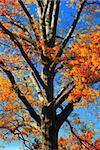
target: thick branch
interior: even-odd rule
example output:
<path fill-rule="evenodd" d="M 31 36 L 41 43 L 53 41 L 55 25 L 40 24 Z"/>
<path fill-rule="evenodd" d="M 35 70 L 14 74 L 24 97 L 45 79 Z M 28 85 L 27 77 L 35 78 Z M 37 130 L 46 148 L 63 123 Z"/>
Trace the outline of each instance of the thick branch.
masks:
<path fill-rule="evenodd" d="M 55 42 L 56 32 L 57 26 L 58 16 L 59 12 L 60 0 L 55 0 L 54 2 L 54 6 L 52 15 L 51 26 L 51 33 L 52 31 L 51 35 L 52 43 L 54 46 Z"/>
<path fill-rule="evenodd" d="M 54 1 L 50 1 L 50 5 L 49 14 L 49 28 L 51 28 L 52 17 L 54 5 Z"/>
<path fill-rule="evenodd" d="M 60 90 L 60 91 L 55 99 L 55 101 L 59 99 L 68 88 L 73 82 L 74 81 L 70 82 Z"/>
<path fill-rule="evenodd" d="M 31 61 L 28 57 L 26 53 L 24 51 L 22 46 L 15 37 L 12 32 L 11 32 L 3 26 L 3 25 L 0 21 L 0 26 L 5 33 L 10 36 L 10 38 L 19 49 L 22 55 L 26 61 L 32 69 L 36 76 L 38 80 L 44 89 L 45 87 L 46 89 L 46 87 L 38 72 L 37 70 Z"/>
<path fill-rule="evenodd" d="M 57 96 L 53 101 L 48 104 L 48 107 L 54 107 L 56 110 L 59 106 L 60 109 L 62 103 L 66 100 L 64 99 L 67 99 L 69 95 L 75 86 L 74 86 L 68 91 L 66 91 L 68 87 L 70 84 L 69 82 L 65 87 L 61 89 L 61 90 Z M 72 81 L 71 83 L 73 83 Z"/>
<path fill-rule="evenodd" d="M 42 28 L 43 36 L 45 40 L 46 43 L 46 25 L 45 21 L 47 9 L 48 8 L 49 0 L 46 0 L 46 4 L 44 4 L 43 11 L 41 18 L 41 24 Z"/>
<path fill-rule="evenodd" d="M 41 7 L 37 7 L 38 12 L 37 10 L 38 13 L 40 26 L 40 29 L 42 33 L 41 37 L 42 39 L 46 39 L 46 36 L 44 28 L 45 29 L 43 26 L 43 21 L 42 16 L 43 10 L 41 10 Z"/>
<path fill-rule="evenodd" d="M 71 102 L 73 103 L 68 103 L 61 113 L 57 115 L 59 116 L 57 116 L 58 124 L 57 122 L 58 127 L 59 129 L 61 125 L 65 122 L 67 118 L 71 113 L 73 110 L 73 104 L 77 102 Z M 81 96 L 77 101 L 78 103 L 81 99 Z"/>
<path fill-rule="evenodd" d="M 66 100 L 64 99 L 67 99 L 69 95 L 75 86 L 72 87 L 72 88 L 63 95 L 60 96 L 55 102 L 54 107 L 57 108 Z"/>
<path fill-rule="evenodd" d="M 30 77 L 32 81 L 35 86 L 38 96 L 40 101 L 43 102 L 45 99 L 43 96 L 41 88 L 33 72 L 31 74 L 30 72 Z"/>
<path fill-rule="evenodd" d="M 42 16 L 42 29 L 44 30 L 43 34 L 44 33 L 46 37 L 45 38 L 47 41 L 48 39 L 47 44 L 49 44 L 49 46 L 53 46 L 52 44 L 56 43 L 55 42 L 56 29 L 57 25 L 58 16 L 59 10 L 60 0 L 53 1 L 47 0 L 44 6 Z M 49 42 L 51 43 L 48 43 Z"/>
<path fill-rule="evenodd" d="M 67 117 L 70 115 L 73 110 L 73 103 L 68 103 L 68 104 L 63 111 L 59 114 L 58 113 L 57 120 L 57 127 L 60 128 L 62 124 L 66 121 Z"/>
<path fill-rule="evenodd" d="M 46 45 L 47 43 L 46 44 L 47 40 L 47 39 L 49 35 L 50 30 L 51 18 L 51 13 L 52 15 L 54 1 L 46 0 L 45 1 L 43 5 L 43 9 L 41 13 L 41 9 L 42 8 L 38 7 L 38 11 L 40 26 L 40 30 L 42 31 L 42 35 L 45 41 L 44 41 Z"/>
<path fill-rule="evenodd" d="M 48 1 L 48 5 L 47 10 L 45 16 L 45 21 L 46 33 L 46 37 L 48 41 L 50 33 L 50 28 L 49 23 L 50 25 L 49 21 L 50 23 L 50 15 L 49 17 L 51 10 L 51 3 L 53 3 L 53 1 Z"/>
<path fill-rule="evenodd" d="M 41 120 L 39 115 L 35 112 L 33 108 L 26 98 L 22 93 L 16 84 L 16 82 L 13 75 L 10 71 L 6 69 L 6 66 L 2 63 L 4 62 L 0 62 L 0 66 L 6 74 L 8 77 L 11 83 L 13 88 L 17 94 L 20 99 L 26 107 L 30 114 L 33 119 L 40 125 L 41 124 Z"/>

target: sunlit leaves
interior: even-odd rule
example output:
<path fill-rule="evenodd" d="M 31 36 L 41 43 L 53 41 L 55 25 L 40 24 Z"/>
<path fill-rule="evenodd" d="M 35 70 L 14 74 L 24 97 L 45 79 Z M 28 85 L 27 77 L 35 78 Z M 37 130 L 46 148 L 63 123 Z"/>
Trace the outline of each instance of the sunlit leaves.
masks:
<path fill-rule="evenodd" d="M 99 92 L 98 95 L 93 89 L 89 89 L 89 86 L 94 83 L 98 81 L 100 78 L 99 73 L 100 75 L 100 61 L 99 59 L 100 53 L 99 51 L 100 47 L 99 43 L 100 39 L 100 35 L 97 31 L 97 33 L 91 32 L 93 33 L 81 35 L 80 40 L 79 38 L 78 42 L 72 42 L 71 47 L 71 49 L 68 55 L 65 51 L 66 59 L 66 60 L 69 59 L 69 63 L 68 62 L 65 64 L 66 70 L 66 76 L 72 77 L 74 81 L 74 82 L 77 86 L 76 87 L 72 92 L 70 95 L 69 100 L 70 101 L 76 101 L 78 97 L 83 97 L 87 100 L 85 101 L 91 101 L 96 98 L 96 93 L 98 97 L 99 96 Z M 69 54 L 69 58 L 68 57 Z M 92 94 L 93 93 L 95 94 Z"/>

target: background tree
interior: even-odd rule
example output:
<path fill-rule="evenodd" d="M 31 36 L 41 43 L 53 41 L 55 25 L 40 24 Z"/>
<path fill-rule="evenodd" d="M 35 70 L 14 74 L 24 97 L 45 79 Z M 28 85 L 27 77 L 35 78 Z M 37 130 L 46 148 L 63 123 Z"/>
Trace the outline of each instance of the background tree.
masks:
<path fill-rule="evenodd" d="M 40 148 L 44 150 L 54 150 L 67 148 L 68 149 L 95 149 L 99 149 L 98 140 L 96 140 L 94 145 L 92 140 L 95 130 L 86 127 L 86 124 L 81 121 L 78 115 L 72 114 L 76 109 L 85 107 L 89 110 L 89 104 L 93 104 L 95 108 L 98 101 L 99 92 L 90 87 L 92 84 L 98 82 L 100 79 L 99 75 L 100 63 L 99 57 L 100 55 L 99 48 L 100 34 L 98 31 L 99 27 L 94 23 L 91 22 L 95 19 L 98 12 L 98 6 L 99 2 L 85 0 L 77 1 L 73 0 L 66 2 L 66 7 L 69 11 L 68 17 L 70 17 L 70 23 L 67 24 L 66 33 L 60 26 L 61 22 L 60 19 L 64 18 L 59 14 L 60 8 L 60 0 L 53 1 L 47 0 L 32 0 L 28 1 L 16 0 L 15 1 L 9 0 L 2 0 L 0 3 L 0 12 L 1 16 L 0 21 L 0 37 L 1 49 L 0 66 L 1 70 L 0 79 L 0 128 L 2 132 L 0 134 L 1 139 L 10 142 L 13 140 L 21 139 L 27 148 L 29 143 L 35 138 L 38 138 L 33 145 L 33 149 L 40 145 Z M 72 134 L 69 134 L 67 138 L 60 137 L 58 146 L 58 132 L 63 124 L 64 130 L 67 123 Z M 81 131 L 78 134 L 73 126 L 80 124 Z M 91 125 L 93 128 L 93 124 L 91 121 Z M 74 13 L 71 14 L 72 9 Z M 41 140 L 43 144 L 40 144 Z"/>

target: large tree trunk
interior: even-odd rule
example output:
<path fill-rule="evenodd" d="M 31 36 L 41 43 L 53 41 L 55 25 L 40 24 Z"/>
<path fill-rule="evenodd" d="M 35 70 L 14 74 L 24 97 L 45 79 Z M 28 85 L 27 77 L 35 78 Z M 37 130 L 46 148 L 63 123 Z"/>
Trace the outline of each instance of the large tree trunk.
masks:
<path fill-rule="evenodd" d="M 42 117 L 41 127 L 42 133 L 42 149 L 45 150 L 57 150 L 58 148 L 58 131 L 56 127 L 55 118 L 55 112 L 52 111 L 54 110 L 49 111 L 46 107 L 43 108 Z"/>
<path fill-rule="evenodd" d="M 42 150 L 57 150 L 58 148 L 58 131 L 56 123 L 56 111 L 54 107 L 53 106 L 49 107 L 49 104 L 54 100 L 54 96 L 53 79 L 54 77 L 52 72 L 50 72 L 49 66 L 50 68 L 50 63 L 48 59 L 46 58 L 42 58 L 45 62 L 43 66 L 43 74 L 42 78 L 44 82 L 47 87 L 45 93 L 46 98 L 47 100 L 45 104 L 43 105 L 45 105 L 42 109 L 41 125 L 42 137 Z"/>
<path fill-rule="evenodd" d="M 51 128 L 48 128 L 47 126 L 46 133 L 43 133 L 42 138 L 42 149 L 45 150 L 58 150 L 58 133 L 54 132 L 54 130 L 51 126 Z"/>

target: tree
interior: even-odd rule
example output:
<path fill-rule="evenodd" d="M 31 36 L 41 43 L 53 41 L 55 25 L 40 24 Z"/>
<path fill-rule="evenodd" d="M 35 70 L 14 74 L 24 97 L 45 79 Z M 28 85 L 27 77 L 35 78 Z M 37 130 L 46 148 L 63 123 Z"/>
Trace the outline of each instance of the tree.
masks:
<path fill-rule="evenodd" d="M 66 148 L 75 150 L 75 144 L 77 150 L 79 144 L 81 148 L 86 149 L 96 150 L 97 144 L 93 145 L 92 143 L 92 139 L 94 132 L 85 127 L 84 132 L 86 139 L 76 133 L 71 123 L 68 118 L 74 110 L 79 107 L 88 107 L 89 103 L 93 104 L 98 101 L 95 98 L 99 96 L 99 92 L 90 87 L 94 83 L 98 82 L 100 80 L 99 75 L 99 66 L 100 62 L 99 57 L 100 54 L 99 49 L 100 34 L 98 31 L 98 26 L 90 24 L 94 16 L 98 10 L 98 3 L 100 2 L 83 0 L 79 1 L 69 1 L 66 7 L 76 8 L 75 16 L 72 23 L 69 27 L 67 34 L 63 37 L 59 36 L 57 31 L 62 29 L 60 28 L 56 29 L 60 23 L 59 12 L 60 4 L 60 0 L 54 1 L 45 0 L 45 1 L 34 0 L 26 1 L 19 0 L 12 1 L 1 0 L 0 5 L 1 9 L 0 30 L 1 49 L 2 47 L 0 62 L 1 73 L 0 78 L 0 107 L 1 111 L 0 116 L 0 127 L 2 131 L 0 134 L 1 139 L 10 141 L 18 139 L 23 140 L 24 144 L 28 147 L 27 143 L 36 137 L 40 137 L 42 144 L 41 148 L 44 150 L 58 150 L 58 134 L 59 130 L 65 121 L 69 125 L 71 133 L 74 135 L 73 139 L 69 137 L 74 143 Z M 63 140 L 62 136 L 59 141 L 59 149 L 68 143 L 68 138 Z M 83 27 L 85 25 L 81 23 L 81 19 L 88 23 L 88 29 Z M 73 122 L 78 125 L 81 119 L 77 118 L 78 123 Z M 78 24 L 83 25 L 81 28 L 77 28 Z M 32 9 L 37 8 L 36 12 Z M 84 19 L 84 15 L 88 17 Z M 74 139 L 78 139 L 78 143 Z M 34 13 L 31 13 L 31 9 Z M 37 139 L 35 142 L 39 142 Z"/>

